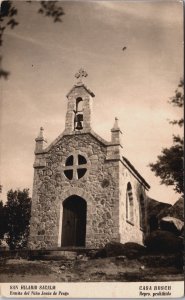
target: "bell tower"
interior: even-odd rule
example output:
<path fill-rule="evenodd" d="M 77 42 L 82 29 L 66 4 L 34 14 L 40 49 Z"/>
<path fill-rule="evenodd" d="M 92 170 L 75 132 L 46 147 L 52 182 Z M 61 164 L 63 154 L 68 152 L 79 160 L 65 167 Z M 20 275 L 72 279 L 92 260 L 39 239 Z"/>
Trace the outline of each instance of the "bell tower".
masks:
<path fill-rule="evenodd" d="M 76 79 L 77 77 L 77 82 L 66 96 L 68 100 L 68 101 L 65 124 L 65 134 L 73 134 L 81 132 L 86 132 L 90 131 L 91 127 L 91 116 L 92 98 L 95 97 L 94 93 L 89 90 L 85 85 L 82 80 L 84 78 L 88 76 L 87 72 L 83 69 L 81 68 L 75 75 Z"/>

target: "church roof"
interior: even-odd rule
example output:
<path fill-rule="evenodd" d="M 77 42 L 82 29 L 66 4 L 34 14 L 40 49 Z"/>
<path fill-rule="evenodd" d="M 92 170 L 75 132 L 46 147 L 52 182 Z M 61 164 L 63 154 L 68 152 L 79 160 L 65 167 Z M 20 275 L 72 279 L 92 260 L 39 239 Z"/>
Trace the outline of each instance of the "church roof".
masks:
<path fill-rule="evenodd" d="M 70 94 L 71 94 L 73 90 L 79 87 L 83 87 L 92 97 L 95 97 L 94 93 L 89 89 L 88 89 L 84 83 L 77 83 L 77 85 L 76 83 L 68 93 L 66 96 L 68 98 Z"/>
<path fill-rule="evenodd" d="M 123 162 L 127 164 L 125 165 L 129 165 L 128 166 L 137 176 L 142 182 L 146 187 L 148 189 L 150 189 L 150 186 L 140 174 L 130 162 L 126 157 L 122 156 Z"/>

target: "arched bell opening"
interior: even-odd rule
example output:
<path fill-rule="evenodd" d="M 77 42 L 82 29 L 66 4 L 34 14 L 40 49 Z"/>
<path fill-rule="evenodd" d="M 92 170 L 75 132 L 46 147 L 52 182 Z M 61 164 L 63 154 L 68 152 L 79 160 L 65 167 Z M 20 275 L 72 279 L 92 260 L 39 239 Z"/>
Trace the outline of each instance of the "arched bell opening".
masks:
<path fill-rule="evenodd" d="M 83 99 L 80 97 L 79 96 L 76 100 L 76 107 L 74 121 L 74 128 L 75 130 L 79 130 L 83 129 Z"/>
<path fill-rule="evenodd" d="M 76 195 L 75 195 L 68 197 L 63 203 L 63 208 L 62 229 L 62 240 L 61 245 L 64 246 L 82 247 L 85 246 L 86 230 L 87 207 L 86 201 L 82 198 Z"/>

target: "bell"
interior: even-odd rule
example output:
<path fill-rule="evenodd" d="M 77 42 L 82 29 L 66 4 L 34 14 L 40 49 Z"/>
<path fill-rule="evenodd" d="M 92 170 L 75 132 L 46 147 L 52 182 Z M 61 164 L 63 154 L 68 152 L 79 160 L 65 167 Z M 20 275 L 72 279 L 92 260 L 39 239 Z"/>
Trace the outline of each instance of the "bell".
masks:
<path fill-rule="evenodd" d="M 83 114 L 79 113 L 76 115 L 77 120 L 76 118 L 77 123 L 79 121 L 83 121 Z"/>
<path fill-rule="evenodd" d="M 79 130 L 83 129 L 82 122 L 81 121 L 77 121 L 77 124 L 75 129 Z"/>
<path fill-rule="evenodd" d="M 74 120 L 76 122 L 83 121 L 83 114 L 76 114 Z"/>

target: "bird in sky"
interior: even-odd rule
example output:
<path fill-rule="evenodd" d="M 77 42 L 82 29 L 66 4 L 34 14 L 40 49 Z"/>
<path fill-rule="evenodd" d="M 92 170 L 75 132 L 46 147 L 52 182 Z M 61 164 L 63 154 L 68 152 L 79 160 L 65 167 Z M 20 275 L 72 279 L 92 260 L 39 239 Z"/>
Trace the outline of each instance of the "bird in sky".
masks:
<path fill-rule="evenodd" d="M 121 49 L 124 51 L 128 48 L 125 46 Z"/>

